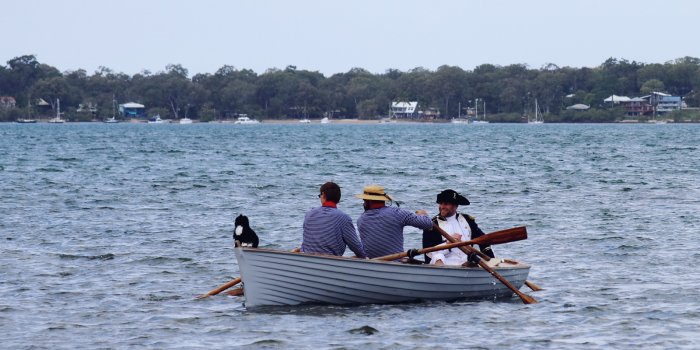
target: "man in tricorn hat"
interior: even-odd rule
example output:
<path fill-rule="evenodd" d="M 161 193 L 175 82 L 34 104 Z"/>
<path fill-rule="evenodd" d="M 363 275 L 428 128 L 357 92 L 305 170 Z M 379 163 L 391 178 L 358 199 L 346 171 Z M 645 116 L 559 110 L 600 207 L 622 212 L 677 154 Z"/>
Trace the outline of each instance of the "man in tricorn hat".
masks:
<path fill-rule="evenodd" d="M 383 186 L 377 185 L 370 185 L 365 187 L 362 193 L 355 196 L 364 200 L 363 204 L 365 211 L 357 220 L 357 225 L 362 243 L 369 258 L 373 258 L 403 252 L 404 246 L 403 228 L 408 225 L 421 229 L 430 229 L 433 224 L 425 210 L 419 210 L 415 213 L 396 207 L 386 206 L 386 202 L 395 203 L 392 197 L 386 193 Z"/>
<path fill-rule="evenodd" d="M 439 214 L 432 218 L 432 222 L 436 224 L 446 232 L 458 240 L 463 241 L 474 239 L 485 234 L 477 225 L 474 217 L 466 214 L 457 212 L 459 205 L 469 205 L 470 203 L 468 199 L 452 189 L 446 189 L 437 195 L 436 203 L 439 204 Z M 423 230 L 423 246 L 424 248 L 438 245 L 445 242 L 444 237 L 436 230 Z M 493 259 L 494 254 L 490 246 L 479 246 L 480 250 Z M 426 255 L 425 258 L 426 263 L 430 262 L 430 257 Z"/>

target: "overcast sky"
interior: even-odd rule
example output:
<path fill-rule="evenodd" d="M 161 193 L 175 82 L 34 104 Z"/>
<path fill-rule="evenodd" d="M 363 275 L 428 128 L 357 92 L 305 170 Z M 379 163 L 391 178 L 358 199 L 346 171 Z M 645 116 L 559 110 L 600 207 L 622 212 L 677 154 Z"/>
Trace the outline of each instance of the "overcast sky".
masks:
<path fill-rule="evenodd" d="M 250 69 L 260 73 L 269 68 L 284 68 L 291 65 L 329 75 L 359 66 L 377 74 L 392 68 L 404 70 L 421 67 L 433 70 L 442 65 L 456 65 L 468 70 L 485 63 L 504 65 L 521 63 L 537 69 L 547 63 L 576 67 L 596 67 L 610 57 L 621 58 L 647 63 L 659 63 L 685 56 L 700 57 L 698 38 L 700 15 L 700 1 L 686 0 L 647 1 L 591 0 L 587 1 L 561 0 L 386 1 L 378 0 L 273 1 L 87 0 L 3 0 L 0 6 L 0 64 L 5 65 L 9 59 L 26 54 L 35 54 L 39 62 L 55 66 L 61 71 L 85 69 L 90 75 L 101 65 L 130 75 L 145 70 L 160 72 L 169 64 L 182 64 L 191 74 L 213 72 L 224 65 Z"/>

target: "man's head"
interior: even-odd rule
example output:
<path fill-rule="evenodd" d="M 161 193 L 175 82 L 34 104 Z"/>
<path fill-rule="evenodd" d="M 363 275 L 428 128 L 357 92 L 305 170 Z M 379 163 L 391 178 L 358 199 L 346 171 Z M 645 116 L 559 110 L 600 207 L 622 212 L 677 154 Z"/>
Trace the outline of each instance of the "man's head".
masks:
<path fill-rule="evenodd" d="M 364 187 L 363 193 L 355 196 L 356 197 L 364 200 L 363 206 L 365 210 L 372 209 L 385 206 L 385 202 L 389 201 L 393 201 L 393 198 L 386 193 L 383 186 L 379 185 L 369 185 Z"/>
<path fill-rule="evenodd" d="M 455 191 L 450 189 L 447 189 L 438 194 L 437 197 L 436 202 L 439 206 L 440 216 L 445 217 L 449 217 L 455 214 L 459 205 L 469 205 L 470 203 L 468 199 Z"/>
<path fill-rule="evenodd" d="M 332 202 L 337 204 L 340 200 L 341 196 L 341 189 L 336 183 L 332 182 L 325 182 L 320 188 L 319 198 L 323 200 Z"/>

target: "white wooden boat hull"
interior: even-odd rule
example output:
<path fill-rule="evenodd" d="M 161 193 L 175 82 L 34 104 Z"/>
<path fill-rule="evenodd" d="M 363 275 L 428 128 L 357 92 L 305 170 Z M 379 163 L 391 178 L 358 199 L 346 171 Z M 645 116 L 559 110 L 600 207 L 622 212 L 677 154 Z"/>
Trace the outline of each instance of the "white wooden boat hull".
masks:
<path fill-rule="evenodd" d="M 423 300 L 451 300 L 467 298 L 477 299 L 511 297 L 514 293 L 480 267 L 470 268 L 448 266 L 412 265 L 395 262 L 387 262 L 251 248 L 234 248 L 245 290 L 245 307 L 254 307 L 268 305 L 294 305 L 310 303 L 327 304 L 348 304 L 393 303 Z M 520 264 L 493 268 L 517 288 L 521 288 L 529 273 L 530 265 Z"/>

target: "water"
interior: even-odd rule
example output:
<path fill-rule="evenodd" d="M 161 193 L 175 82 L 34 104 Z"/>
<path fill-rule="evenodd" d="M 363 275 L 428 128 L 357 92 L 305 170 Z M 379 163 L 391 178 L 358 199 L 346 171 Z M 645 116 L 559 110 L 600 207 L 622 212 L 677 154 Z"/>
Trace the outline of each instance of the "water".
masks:
<path fill-rule="evenodd" d="M 0 135 L 0 347 L 9 349 L 68 348 L 363 348 L 589 349 L 594 348 L 694 349 L 700 346 L 699 232 L 700 222 L 700 125 L 254 125 L 167 125 L 99 124 L 33 125 L 1 124 Z M 222 295 L 198 301 L 192 298 L 238 276 L 231 248 L 232 219 L 239 213 L 247 214 L 264 247 L 290 249 L 299 246 L 303 213 L 318 204 L 317 188 L 328 179 L 338 182 L 345 191 L 339 207 L 355 219 L 361 214 L 361 202 L 351 196 L 367 184 L 380 183 L 407 208 L 436 212 L 435 195 L 447 187 L 465 193 L 473 204 L 465 208 L 487 232 L 526 224 L 530 239 L 495 247 L 496 255 L 520 259 L 533 265 L 529 279 L 546 289 L 532 294 L 541 303 L 523 306 L 520 300 L 359 306 L 313 306 L 247 311 L 239 298 Z M 406 229 L 406 247 L 420 246 L 419 230 Z"/>

